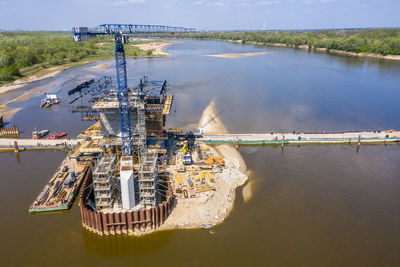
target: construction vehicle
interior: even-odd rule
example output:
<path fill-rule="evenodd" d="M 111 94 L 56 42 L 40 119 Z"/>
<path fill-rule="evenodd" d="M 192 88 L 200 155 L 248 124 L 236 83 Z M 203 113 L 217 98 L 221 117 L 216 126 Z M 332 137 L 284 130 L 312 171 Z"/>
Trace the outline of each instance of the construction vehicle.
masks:
<path fill-rule="evenodd" d="M 210 172 L 211 171 L 206 171 L 209 181 L 209 182 L 213 183 L 214 181 L 214 180 Z"/>
<path fill-rule="evenodd" d="M 179 185 L 183 185 L 183 181 L 180 175 L 177 173 L 176 175 L 176 179 Z"/>
<path fill-rule="evenodd" d="M 209 157 L 205 160 L 205 163 L 208 165 L 215 165 L 224 166 L 225 164 L 225 163 L 222 158 L 221 156 L 211 156 Z"/>
<path fill-rule="evenodd" d="M 185 141 L 183 146 L 181 150 L 182 153 L 185 154 L 188 152 L 188 141 Z"/>
<path fill-rule="evenodd" d="M 183 164 L 186 165 L 191 165 L 193 164 L 192 157 L 190 153 L 191 152 L 189 152 L 185 154 L 183 158 Z"/>

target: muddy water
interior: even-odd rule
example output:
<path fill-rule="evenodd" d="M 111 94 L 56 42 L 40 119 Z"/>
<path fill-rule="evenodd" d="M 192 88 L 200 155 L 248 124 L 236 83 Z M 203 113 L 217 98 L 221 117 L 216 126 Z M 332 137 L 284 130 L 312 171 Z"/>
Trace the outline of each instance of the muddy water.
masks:
<path fill-rule="evenodd" d="M 282 153 L 280 147 L 240 148 L 247 165 L 253 172 L 252 176 L 254 196 L 244 204 L 241 194 L 237 194 L 234 210 L 224 223 L 211 230 L 171 231 L 156 233 L 142 238 L 120 237 L 99 237 L 81 228 L 79 210 L 76 204 L 69 212 L 32 216 L 27 214 L 28 207 L 65 156 L 64 152 L 21 152 L 19 163 L 13 153 L 0 154 L 0 214 L 0 256 L 6 265 L 68 265 L 79 263 L 102 265 L 121 264 L 209 265 L 338 266 L 398 266 L 400 262 L 400 193 L 400 145 L 365 145 L 357 154 L 355 146 L 341 145 L 316 146 L 286 147 Z M 144 73 L 155 80 L 167 79 L 176 94 L 169 126 L 190 126 L 197 122 L 203 109 L 215 97 L 219 113 L 230 132 L 249 132 L 383 129 L 400 129 L 400 109 L 397 104 L 400 94 L 400 63 L 308 53 L 302 50 L 243 46 L 220 42 L 186 41 L 166 48 L 171 58 L 128 60 L 129 82 L 133 86 Z M 40 95 L 29 100 L 12 105 L 24 107 L 11 122 L 17 124 L 27 137 L 34 126 L 54 131 L 66 130 L 72 137 L 89 124 L 80 120 L 80 116 L 69 113 L 66 101 L 48 110 L 38 108 Z M 56 77 L 40 82 L 36 87 L 57 91 L 62 87 L 60 95 L 65 101 L 66 91 L 82 80 L 104 74 L 113 75 L 113 65 L 101 69 L 91 69 L 88 65 L 69 70 Z M 255 52 L 268 51 L 265 55 L 232 59 L 203 57 L 204 54 Z"/>

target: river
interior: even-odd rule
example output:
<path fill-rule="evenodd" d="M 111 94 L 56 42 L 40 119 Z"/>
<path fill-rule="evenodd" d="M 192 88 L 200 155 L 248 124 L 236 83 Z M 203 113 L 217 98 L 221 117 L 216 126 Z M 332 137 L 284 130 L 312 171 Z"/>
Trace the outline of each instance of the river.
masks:
<path fill-rule="evenodd" d="M 0 153 L 0 234 L 1 238 L 0 255 L 5 266 L 37 265 L 136 265 L 259 266 L 400 266 L 400 145 L 362 145 L 357 154 L 355 145 L 310 145 L 304 146 L 272 147 L 273 146 L 239 148 L 251 172 L 253 197 L 245 203 L 239 187 L 232 214 L 223 223 L 210 230 L 179 230 L 159 232 L 142 237 L 114 236 L 100 237 L 82 228 L 77 200 L 70 211 L 64 213 L 29 215 L 27 209 L 66 155 L 62 151 L 22 152 L 18 161 L 14 153 Z M 400 129 L 400 63 L 388 61 L 338 56 L 296 49 L 259 47 L 214 41 L 198 41 L 188 40 L 169 46 L 165 50 L 172 55 L 166 58 L 128 59 L 128 84 L 133 87 L 144 74 L 155 80 L 167 79 L 175 95 L 172 113 L 168 121 L 169 127 L 191 127 L 198 122 L 203 109 L 215 98 L 219 114 L 231 133 L 291 131 L 330 131 Z M 25 108 L 14 116 L 10 123 L 18 125 L 25 137 L 29 137 L 33 127 L 46 128 L 52 131 L 66 131 L 71 138 L 91 124 L 80 120 L 80 115 L 69 113 L 66 98 L 66 91 L 87 78 L 100 78 L 104 74 L 114 77 L 113 60 L 107 60 L 108 67 L 96 69 L 91 68 L 96 63 L 67 70 L 55 77 L 38 82 L 22 89 L 26 91 L 37 88 L 48 92 L 60 90 L 61 103 L 47 110 L 38 108 L 41 96 L 11 105 Z M 240 58 L 219 58 L 203 56 L 208 54 L 262 52 L 267 54 Z M 5 96 L 10 98 L 17 92 L 10 92 Z"/>

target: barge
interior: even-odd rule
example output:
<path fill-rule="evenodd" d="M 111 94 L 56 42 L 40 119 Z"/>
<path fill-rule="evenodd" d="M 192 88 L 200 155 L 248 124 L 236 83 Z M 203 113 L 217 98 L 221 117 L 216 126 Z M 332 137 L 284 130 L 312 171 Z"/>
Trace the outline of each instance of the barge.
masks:
<path fill-rule="evenodd" d="M 85 167 L 80 165 L 74 160 L 69 160 L 67 157 L 61 164 L 56 172 L 35 200 L 29 209 L 29 213 L 49 212 L 54 211 L 68 210 L 71 206 L 75 198 L 79 191 L 82 181 L 87 174 L 89 169 L 88 165 Z"/>

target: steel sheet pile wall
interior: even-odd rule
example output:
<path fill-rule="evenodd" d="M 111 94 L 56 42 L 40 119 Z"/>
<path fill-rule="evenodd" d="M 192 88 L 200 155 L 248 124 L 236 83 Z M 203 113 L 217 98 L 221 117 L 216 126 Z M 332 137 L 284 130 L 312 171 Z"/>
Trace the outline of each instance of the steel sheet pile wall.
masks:
<path fill-rule="evenodd" d="M 81 188 L 80 195 L 80 209 L 82 221 L 82 225 L 87 229 L 100 235 L 119 234 L 141 234 L 156 229 L 163 224 L 172 210 L 174 205 L 174 198 L 170 187 L 168 191 L 168 197 L 166 201 L 154 208 L 136 211 L 127 212 L 104 213 L 91 210 L 85 206 L 84 201 L 88 196 L 89 191 L 87 187 L 92 183 L 92 170 L 90 169 L 86 175 Z"/>

